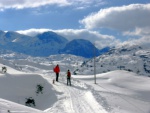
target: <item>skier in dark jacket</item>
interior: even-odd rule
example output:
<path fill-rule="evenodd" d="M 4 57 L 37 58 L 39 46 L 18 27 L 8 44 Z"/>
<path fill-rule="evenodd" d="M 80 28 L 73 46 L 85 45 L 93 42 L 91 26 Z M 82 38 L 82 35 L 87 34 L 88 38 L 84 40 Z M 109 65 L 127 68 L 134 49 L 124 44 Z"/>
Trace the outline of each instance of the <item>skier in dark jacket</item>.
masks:
<path fill-rule="evenodd" d="M 58 82 L 59 75 L 60 69 L 58 63 L 54 69 L 55 74 L 56 72 L 56 81 Z"/>
<path fill-rule="evenodd" d="M 71 73 L 68 69 L 67 74 L 67 86 L 69 82 L 70 86 L 71 86 Z"/>

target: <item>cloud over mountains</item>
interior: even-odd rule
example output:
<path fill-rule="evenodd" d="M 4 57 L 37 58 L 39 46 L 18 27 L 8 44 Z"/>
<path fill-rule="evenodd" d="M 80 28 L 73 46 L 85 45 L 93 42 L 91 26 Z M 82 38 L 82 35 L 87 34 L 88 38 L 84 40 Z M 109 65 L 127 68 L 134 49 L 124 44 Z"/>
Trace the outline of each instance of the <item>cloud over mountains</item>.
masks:
<path fill-rule="evenodd" d="M 150 26 L 150 21 L 149 23 L 150 17 L 150 4 L 129 4 L 131 5 L 126 5 L 117 7 L 113 7 L 102 9 L 99 11 L 91 14 L 87 16 L 83 19 L 79 21 L 86 29 L 100 29 L 107 28 L 113 30 L 115 30 L 121 32 L 124 37 L 130 37 L 130 40 L 127 40 L 122 43 L 118 44 L 131 44 L 131 45 L 135 43 L 140 44 L 144 44 L 148 42 L 149 44 L 150 40 L 149 36 L 150 34 L 150 30 L 149 32 Z M 138 38 L 135 37 L 139 36 L 138 37 Z"/>
<path fill-rule="evenodd" d="M 95 13 L 93 13 L 81 20 L 80 19 L 80 23 L 84 25 L 86 29 L 87 28 L 89 29 L 100 28 L 109 28 L 124 31 L 129 31 L 134 29 L 138 27 L 140 28 L 149 27 L 150 27 L 150 21 L 149 23 L 150 17 L 150 4 L 132 4 L 130 5 L 117 7 L 113 7 L 102 9 L 99 11 Z"/>
<path fill-rule="evenodd" d="M 101 49 L 102 48 L 108 46 L 113 46 L 118 43 L 119 43 L 119 40 L 115 39 L 115 37 L 114 36 L 101 34 L 98 32 L 94 31 L 90 31 L 86 29 L 63 29 L 59 30 L 45 29 L 27 29 L 29 30 L 24 30 L 16 31 L 19 33 L 31 36 L 34 36 L 40 33 L 46 32 L 47 31 L 51 31 L 55 32 L 60 35 L 65 37 L 69 40 L 78 39 L 83 39 L 91 41 L 93 43 L 95 43 L 95 46 Z"/>

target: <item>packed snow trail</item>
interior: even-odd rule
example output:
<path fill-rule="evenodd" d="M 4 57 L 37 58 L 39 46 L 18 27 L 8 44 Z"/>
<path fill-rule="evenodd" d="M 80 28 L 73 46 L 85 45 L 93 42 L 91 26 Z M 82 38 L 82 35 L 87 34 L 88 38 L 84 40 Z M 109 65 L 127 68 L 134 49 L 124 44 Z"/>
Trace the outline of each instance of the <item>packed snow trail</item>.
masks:
<path fill-rule="evenodd" d="M 72 84 L 72 86 L 67 86 L 66 83 L 66 77 L 61 75 L 60 74 L 59 81 L 60 82 L 55 82 L 55 84 L 53 86 L 55 90 L 59 92 L 58 99 L 58 101 L 50 108 L 44 111 L 47 113 L 107 113 L 103 107 L 96 101 L 92 93 L 89 89 L 87 85 L 79 81 L 73 79 L 71 80 Z M 44 78 L 50 82 L 51 84 L 52 82 L 52 78 L 54 78 L 54 75 L 52 76 L 45 75 Z"/>

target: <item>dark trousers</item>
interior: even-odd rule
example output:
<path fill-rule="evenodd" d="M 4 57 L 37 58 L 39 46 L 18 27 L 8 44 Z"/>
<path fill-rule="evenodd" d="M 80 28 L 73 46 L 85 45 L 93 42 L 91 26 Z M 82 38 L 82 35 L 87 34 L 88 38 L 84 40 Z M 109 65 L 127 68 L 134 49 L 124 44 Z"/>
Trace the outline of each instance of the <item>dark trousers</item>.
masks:
<path fill-rule="evenodd" d="M 58 82 L 59 73 L 56 73 L 56 81 Z"/>
<path fill-rule="evenodd" d="M 67 86 L 69 83 L 71 87 L 71 78 L 67 78 Z"/>

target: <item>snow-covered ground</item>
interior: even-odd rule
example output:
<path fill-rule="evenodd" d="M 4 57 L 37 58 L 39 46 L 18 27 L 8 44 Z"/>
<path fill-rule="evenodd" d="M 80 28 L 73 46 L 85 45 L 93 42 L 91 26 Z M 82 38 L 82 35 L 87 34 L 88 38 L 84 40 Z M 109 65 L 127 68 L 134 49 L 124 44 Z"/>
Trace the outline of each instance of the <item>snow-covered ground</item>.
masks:
<path fill-rule="evenodd" d="M 99 73 L 103 73 L 115 70 L 125 70 L 133 72 L 139 74 L 137 75 L 146 76 L 150 76 L 150 46 L 145 47 L 143 46 L 136 45 L 132 45 L 132 46 L 127 45 L 125 46 L 113 48 L 108 52 L 95 58 L 96 72 Z M 90 60 L 83 63 L 82 68 L 80 68 L 75 72 L 79 74 L 84 74 L 88 75 L 93 74 L 94 69 L 93 62 L 94 62 L 93 59 L 90 59 Z M 150 43 L 148 44 L 150 45 Z"/>
<path fill-rule="evenodd" d="M 68 62 L 59 62 L 63 67 L 61 65 L 61 71 L 59 79 L 59 82 L 52 83 L 53 79 L 55 79 L 55 75 L 52 70 L 54 65 L 44 63 L 42 64 L 35 61 L 34 64 L 31 60 L 25 61 L 18 61 L 15 65 L 13 61 L 11 62 L 6 60 L 0 59 L 0 67 L 4 66 L 4 62 L 7 69 L 7 73 L 3 74 L 0 70 L 0 113 L 60 113 L 150 113 L 150 77 L 140 76 L 136 74 L 131 72 L 120 70 L 113 71 L 106 73 L 96 75 L 96 84 L 94 84 L 94 75 L 72 75 L 72 86 L 66 86 L 66 69 L 70 67 L 67 66 L 65 69 L 65 64 Z M 36 107 L 32 105 L 32 107 L 25 106 L 25 102 L 31 97 L 35 102 Z M 42 93 L 37 93 L 37 85 L 43 86 Z M 20 71 L 16 70 L 21 63 L 21 67 Z"/>
<path fill-rule="evenodd" d="M 94 76 L 75 76 L 74 78 L 78 79 L 83 82 L 84 82 L 93 89 L 92 92 L 98 102 L 110 113 L 150 113 L 150 78 L 142 76 L 139 76 L 134 73 L 126 71 L 116 70 L 117 71 L 107 72 L 109 73 L 100 74 L 96 75 L 96 84 L 94 84 Z M 93 77 L 93 81 L 92 79 Z"/>

